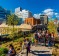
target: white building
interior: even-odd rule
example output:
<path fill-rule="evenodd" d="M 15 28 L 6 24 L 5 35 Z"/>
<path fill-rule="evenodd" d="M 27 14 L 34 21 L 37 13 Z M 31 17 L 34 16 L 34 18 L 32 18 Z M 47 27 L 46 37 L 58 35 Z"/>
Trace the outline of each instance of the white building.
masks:
<path fill-rule="evenodd" d="M 20 7 L 19 7 L 15 9 L 15 16 L 16 14 L 19 18 L 23 18 L 24 21 L 26 18 L 32 17 L 32 13 L 29 11 L 24 9 L 23 11 Z"/>
<path fill-rule="evenodd" d="M 22 10 L 22 17 L 23 19 L 32 17 L 32 13 L 30 11 L 26 10 Z"/>
<path fill-rule="evenodd" d="M 23 8 L 19 7 L 15 9 L 15 13 L 17 13 L 23 10 L 21 9 Z"/>

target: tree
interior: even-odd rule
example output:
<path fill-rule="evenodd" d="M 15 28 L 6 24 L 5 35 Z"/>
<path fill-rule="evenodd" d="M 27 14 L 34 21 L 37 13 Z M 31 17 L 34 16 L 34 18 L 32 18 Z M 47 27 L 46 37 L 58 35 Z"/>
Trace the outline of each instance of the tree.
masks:
<path fill-rule="evenodd" d="M 17 25 L 19 21 L 19 18 L 14 14 L 10 15 L 8 15 L 7 18 L 7 23 L 9 26 L 13 26 L 13 33 L 14 31 L 14 25 Z"/>
<path fill-rule="evenodd" d="M 57 28 L 53 21 L 49 21 L 48 25 L 48 29 L 50 33 L 54 32 L 56 35 L 57 31 Z"/>

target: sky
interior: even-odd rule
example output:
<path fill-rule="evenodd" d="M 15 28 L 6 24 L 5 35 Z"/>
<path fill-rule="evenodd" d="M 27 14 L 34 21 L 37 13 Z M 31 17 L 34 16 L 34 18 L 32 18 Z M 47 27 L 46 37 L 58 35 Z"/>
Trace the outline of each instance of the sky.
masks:
<path fill-rule="evenodd" d="M 59 0 L 0 0 L 0 6 L 3 6 L 1 7 L 8 9 L 6 10 L 11 10 L 14 14 L 15 8 L 20 7 L 22 7 L 22 9 L 26 9 L 30 11 L 31 11 L 34 16 L 35 17 L 39 17 L 39 15 L 44 14 L 48 15 L 50 18 L 53 17 L 59 17 Z"/>

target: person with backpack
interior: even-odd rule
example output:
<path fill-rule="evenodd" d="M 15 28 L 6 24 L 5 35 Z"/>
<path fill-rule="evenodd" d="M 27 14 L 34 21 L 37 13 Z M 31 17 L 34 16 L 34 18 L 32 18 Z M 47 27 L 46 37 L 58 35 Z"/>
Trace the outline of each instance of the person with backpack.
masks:
<path fill-rule="evenodd" d="M 8 56 L 16 56 L 16 52 L 12 44 L 10 44 L 9 47 Z"/>

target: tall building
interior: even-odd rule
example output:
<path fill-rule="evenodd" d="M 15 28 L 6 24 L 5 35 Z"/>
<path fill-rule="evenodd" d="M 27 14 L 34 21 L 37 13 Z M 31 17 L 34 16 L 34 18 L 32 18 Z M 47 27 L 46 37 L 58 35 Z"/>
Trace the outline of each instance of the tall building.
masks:
<path fill-rule="evenodd" d="M 40 15 L 40 18 L 41 24 L 48 24 L 48 16 L 46 15 Z"/>
<path fill-rule="evenodd" d="M 21 9 L 23 8 L 19 7 L 15 9 L 15 13 L 17 13 L 23 10 Z"/>
<path fill-rule="evenodd" d="M 30 11 L 23 9 L 25 10 L 23 10 L 19 7 L 15 9 L 15 15 L 19 16 L 17 17 L 19 18 L 23 18 L 24 21 L 27 17 L 28 18 L 32 17 L 32 13 Z"/>
<path fill-rule="evenodd" d="M 22 12 L 21 11 L 17 13 L 14 14 L 17 16 L 19 17 L 17 18 L 22 18 Z"/>
<path fill-rule="evenodd" d="M 10 11 L 5 9 L 0 6 L 0 20 L 1 22 L 5 20 L 6 20 L 8 14 L 9 15 L 12 13 Z"/>
<path fill-rule="evenodd" d="M 22 10 L 22 16 L 24 21 L 26 19 L 24 18 L 28 18 L 32 17 L 32 13 L 30 11 L 26 10 Z"/>
<path fill-rule="evenodd" d="M 10 11 L 5 9 L 1 7 L 0 8 L 0 19 L 5 19 L 8 14 L 9 16 L 11 12 Z"/>

